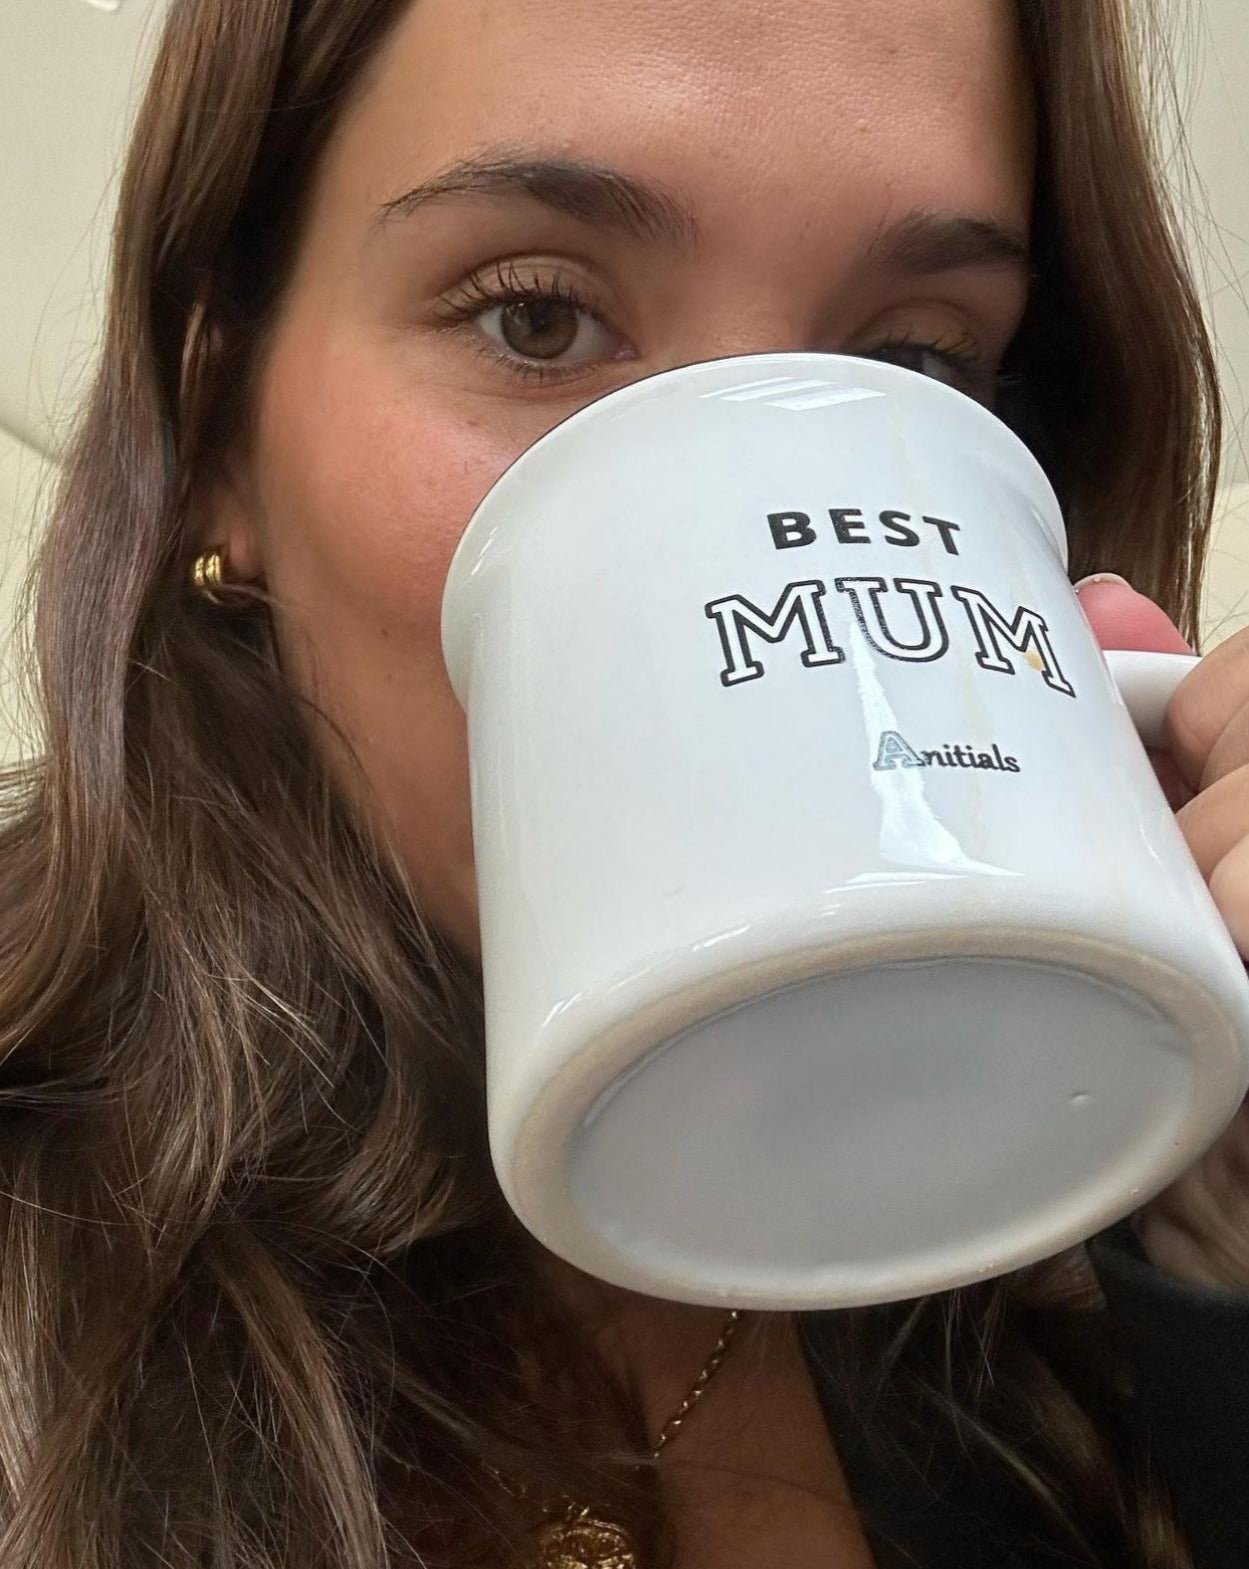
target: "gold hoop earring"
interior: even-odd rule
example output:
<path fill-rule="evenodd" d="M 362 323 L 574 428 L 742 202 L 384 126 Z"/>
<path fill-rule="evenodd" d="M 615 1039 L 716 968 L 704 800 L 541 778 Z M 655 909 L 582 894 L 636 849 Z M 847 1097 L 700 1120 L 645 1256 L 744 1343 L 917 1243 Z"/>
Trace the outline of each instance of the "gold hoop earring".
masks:
<path fill-rule="evenodd" d="M 225 553 L 219 546 L 196 556 L 191 571 L 192 586 L 211 604 L 220 606 L 223 602 L 217 591 L 224 586 Z"/>

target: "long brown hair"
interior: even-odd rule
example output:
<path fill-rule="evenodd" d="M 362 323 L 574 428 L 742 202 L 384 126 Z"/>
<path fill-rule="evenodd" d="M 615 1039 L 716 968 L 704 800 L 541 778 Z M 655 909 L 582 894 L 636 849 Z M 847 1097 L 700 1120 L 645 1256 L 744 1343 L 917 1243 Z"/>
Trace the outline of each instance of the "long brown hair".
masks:
<path fill-rule="evenodd" d="M 197 500 L 222 453 L 246 436 L 268 336 L 297 247 L 318 155 L 409 0 L 173 0 L 123 173 L 101 360 L 63 463 L 33 594 L 43 758 L 7 778 L 0 926 L 0 1563 L 7 1569 L 373 1568 L 415 1559 L 452 1568 L 509 1562 L 531 1508 L 490 1482 L 483 1457 L 542 1496 L 590 1497 L 631 1523 L 657 1564 L 671 1548 L 653 1472 L 630 1468 L 645 1444 L 638 1409 L 535 1284 L 533 1252 L 501 1200 L 487 1159 L 479 986 L 421 913 L 393 858 L 363 834 L 324 777 L 299 703 L 282 679 L 264 596 L 222 616 L 187 590 Z M 1119 569 L 1193 632 L 1220 427 L 1213 360 L 1157 171 L 1125 0 L 1019 0 L 1042 118 L 1035 292 L 1007 365 L 1002 409 L 1047 463 L 1070 520 L 1073 570 Z M 968 1290 L 837 1316 L 852 1393 L 882 1379 L 897 1399 L 862 1409 L 957 1412 L 966 1442 L 1031 1488 L 1074 1563 L 1178 1567 L 1190 1562 L 1161 1484 L 1108 1411 L 1126 1379 L 1082 1248 Z"/>

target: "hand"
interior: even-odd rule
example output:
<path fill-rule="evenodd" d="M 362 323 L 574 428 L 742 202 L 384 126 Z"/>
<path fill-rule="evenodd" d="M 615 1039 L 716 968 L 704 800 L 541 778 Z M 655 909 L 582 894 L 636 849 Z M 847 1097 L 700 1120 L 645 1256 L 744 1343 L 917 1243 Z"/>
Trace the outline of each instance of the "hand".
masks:
<path fill-rule="evenodd" d="M 1192 670 L 1176 692 L 1168 712 L 1169 753 L 1150 754 L 1181 829 L 1241 955 L 1249 960 L 1249 632 L 1248 628 L 1219 645 Z M 1249 1102 L 1247 1098 L 1228 1128 L 1197 1163 L 1136 1213 L 1133 1222 L 1150 1261 L 1172 1274 L 1206 1285 L 1249 1291 Z M 1102 648 L 1193 652 L 1163 610 L 1118 578 L 1095 578 L 1076 585 L 1081 604 Z"/>

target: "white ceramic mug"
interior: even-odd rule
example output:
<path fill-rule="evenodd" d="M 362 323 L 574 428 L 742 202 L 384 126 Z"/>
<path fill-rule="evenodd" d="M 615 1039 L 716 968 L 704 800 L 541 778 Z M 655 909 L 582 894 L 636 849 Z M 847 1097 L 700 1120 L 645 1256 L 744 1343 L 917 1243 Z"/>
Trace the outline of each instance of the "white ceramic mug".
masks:
<path fill-rule="evenodd" d="M 963 393 L 906 369 L 847 356 L 772 353 L 691 365 L 638 381 L 581 409 L 532 445 L 489 491 L 458 544 L 444 591 L 442 633 L 447 672 L 467 715 L 483 971 L 491 1154 L 508 1203 L 545 1246 L 596 1276 L 663 1298 L 783 1310 L 907 1299 L 1020 1267 L 1083 1239 L 1145 1202 L 1211 1145 L 1249 1088 L 1249 983 L 1067 578 L 1065 527 L 1044 470 L 1005 424 Z M 1124 656 L 1151 740 L 1188 658 Z"/>

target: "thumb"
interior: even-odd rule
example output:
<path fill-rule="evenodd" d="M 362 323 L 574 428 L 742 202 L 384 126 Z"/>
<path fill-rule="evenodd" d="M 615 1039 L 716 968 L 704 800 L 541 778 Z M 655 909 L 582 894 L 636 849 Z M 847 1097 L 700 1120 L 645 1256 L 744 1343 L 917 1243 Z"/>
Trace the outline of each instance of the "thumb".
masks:
<path fill-rule="evenodd" d="M 1080 605 L 1102 649 L 1125 649 L 1188 654 L 1193 651 L 1176 626 L 1162 609 L 1150 599 L 1134 590 L 1123 578 L 1109 574 L 1098 574 L 1081 580 L 1075 586 Z"/>

